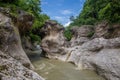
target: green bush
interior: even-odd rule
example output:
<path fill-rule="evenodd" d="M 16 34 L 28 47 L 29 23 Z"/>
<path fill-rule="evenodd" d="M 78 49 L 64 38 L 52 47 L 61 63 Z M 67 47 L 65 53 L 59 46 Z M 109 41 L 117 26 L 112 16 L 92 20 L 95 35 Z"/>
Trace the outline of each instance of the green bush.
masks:
<path fill-rule="evenodd" d="M 32 42 L 39 42 L 40 44 L 41 40 L 40 36 L 36 35 L 32 33 L 31 32 L 30 37 Z"/>
<path fill-rule="evenodd" d="M 70 41 L 72 37 L 72 34 L 70 30 L 69 29 L 64 31 L 64 35 L 68 41 Z"/>

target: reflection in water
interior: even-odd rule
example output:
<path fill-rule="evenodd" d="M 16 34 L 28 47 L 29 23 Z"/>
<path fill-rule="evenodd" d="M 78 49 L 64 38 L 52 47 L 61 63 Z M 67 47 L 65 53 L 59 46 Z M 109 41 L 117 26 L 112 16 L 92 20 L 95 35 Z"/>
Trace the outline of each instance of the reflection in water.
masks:
<path fill-rule="evenodd" d="M 73 64 L 60 61 L 56 60 L 51 60 L 43 58 L 39 59 L 32 59 L 32 62 L 35 67 L 36 71 L 39 74 L 47 80 L 105 80 L 99 76 L 92 71 L 88 70 L 83 70 L 81 71 L 76 69 L 76 68 Z"/>

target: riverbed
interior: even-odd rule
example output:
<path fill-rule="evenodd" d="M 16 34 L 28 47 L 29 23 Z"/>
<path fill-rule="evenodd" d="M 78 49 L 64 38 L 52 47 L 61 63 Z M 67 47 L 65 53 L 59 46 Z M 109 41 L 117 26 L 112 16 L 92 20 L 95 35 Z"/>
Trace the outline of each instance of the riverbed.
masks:
<path fill-rule="evenodd" d="M 32 58 L 31 60 L 33 64 L 35 67 L 35 71 L 39 74 L 44 78 L 46 79 L 44 80 L 106 80 L 96 74 L 94 71 L 86 70 L 78 70 L 76 66 L 74 64 L 60 61 L 59 60 L 55 60 L 43 58 Z"/>

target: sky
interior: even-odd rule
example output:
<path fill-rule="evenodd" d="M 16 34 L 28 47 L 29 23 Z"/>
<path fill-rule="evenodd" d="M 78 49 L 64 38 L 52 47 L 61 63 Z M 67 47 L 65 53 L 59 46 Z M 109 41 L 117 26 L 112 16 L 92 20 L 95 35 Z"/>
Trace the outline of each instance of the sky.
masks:
<path fill-rule="evenodd" d="M 41 0 L 42 13 L 44 13 L 48 15 L 52 20 L 56 20 L 60 23 L 65 26 L 68 26 L 70 23 L 70 18 L 69 20 L 70 16 L 75 16 L 79 15 L 79 14 L 81 11 L 83 7 L 85 0 Z"/>

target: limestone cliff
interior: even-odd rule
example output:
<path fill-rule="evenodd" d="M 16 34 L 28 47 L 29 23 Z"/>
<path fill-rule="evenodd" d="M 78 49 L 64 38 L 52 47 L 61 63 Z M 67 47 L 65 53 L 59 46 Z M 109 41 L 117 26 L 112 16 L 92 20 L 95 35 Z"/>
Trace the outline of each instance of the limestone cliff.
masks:
<path fill-rule="evenodd" d="M 103 22 L 98 24 L 94 27 L 90 25 L 85 25 L 80 27 L 76 27 L 71 30 L 73 34 L 73 37 L 70 43 L 69 47 L 66 47 L 67 44 L 65 44 L 66 42 L 63 35 L 60 30 L 56 26 L 52 27 L 54 25 L 45 26 L 45 32 L 48 33 L 49 31 L 49 34 L 45 35 L 45 36 L 42 41 L 42 47 L 43 49 L 50 57 L 73 63 L 78 66 L 78 69 L 90 69 L 95 71 L 100 75 L 107 79 L 108 80 L 120 80 L 120 48 L 120 25 L 118 24 L 111 24 L 111 25 L 106 22 Z M 53 30 L 57 28 L 59 30 L 55 31 L 57 30 Z M 59 49 L 62 49 L 60 52 Z M 62 43 L 60 42 L 64 42 L 64 44 Z M 64 54 L 61 53 L 65 52 L 64 53 Z M 56 54 L 57 52 L 57 56 Z"/>
<path fill-rule="evenodd" d="M 44 26 L 41 30 L 41 34 L 42 33 L 45 35 L 43 39 L 42 38 L 41 46 L 46 53 L 46 56 L 50 58 L 54 58 L 60 55 L 62 55 L 66 53 L 64 49 L 65 41 L 65 37 L 63 35 L 64 28 L 57 24 L 56 22 L 52 21 L 47 21 Z"/>
<path fill-rule="evenodd" d="M 18 26 L 14 23 L 18 23 L 18 21 L 18 20 L 14 18 L 9 14 L 9 10 L 8 9 L 6 13 L 6 9 L 2 8 L 0 8 L 0 80 L 45 80 L 38 75 L 38 74 L 31 70 L 34 69 L 33 66 L 30 61 L 23 49 L 21 43 L 21 41 L 19 33 L 19 28 L 18 30 L 19 24 Z M 23 17 L 22 17 L 23 19 L 25 18 Z M 16 20 L 17 20 L 17 21 L 13 21 Z"/>

